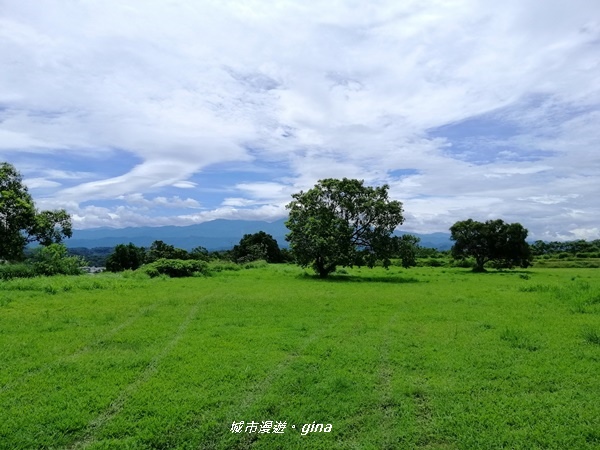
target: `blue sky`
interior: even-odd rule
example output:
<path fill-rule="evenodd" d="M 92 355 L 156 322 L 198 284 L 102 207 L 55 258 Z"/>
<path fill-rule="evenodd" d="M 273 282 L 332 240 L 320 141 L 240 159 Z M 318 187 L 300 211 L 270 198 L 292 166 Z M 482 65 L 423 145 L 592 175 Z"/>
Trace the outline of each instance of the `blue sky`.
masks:
<path fill-rule="evenodd" d="M 40 208 L 67 208 L 76 228 L 175 225 L 188 225 L 218 218 L 272 220 L 284 217 L 291 194 L 312 187 L 319 178 L 357 177 L 372 185 L 389 184 L 392 198 L 403 201 L 407 219 L 401 230 L 423 232 L 446 231 L 456 220 L 501 218 L 522 223 L 536 239 L 600 239 L 600 2 L 585 0 L 510 0 L 336 1 L 324 2 L 229 0 L 3 0 L 0 9 L 0 157 L 18 167 Z"/>

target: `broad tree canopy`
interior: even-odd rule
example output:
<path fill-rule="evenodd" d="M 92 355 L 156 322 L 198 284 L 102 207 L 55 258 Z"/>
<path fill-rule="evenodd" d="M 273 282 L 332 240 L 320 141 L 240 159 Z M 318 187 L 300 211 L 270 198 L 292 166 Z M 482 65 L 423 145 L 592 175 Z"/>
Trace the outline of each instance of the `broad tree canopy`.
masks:
<path fill-rule="evenodd" d="M 271 235 L 262 231 L 252 234 L 245 234 L 237 245 L 232 248 L 232 256 L 236 262 L 242 262 L 253 261 L 262 259 L 270 263 L 280 263 L 283 259 L 278 243 Z"/>
<path fill-rule="evenodd" d="M 338 266 L 352 266 L 359 256 L 371 268 L 379 258 L 387 266 L 396 246 L 396 242 L 391 236 L 396 227 L 404 222 L 402 204 L 398 201 L 392 201 L 388 199 L 389 186 L 373 187 L 365 186 L 363 180 L 345 179 L 321 179 L 315 187 L 306 192 L 300 192 L 293 195 L 293 201 L 286 206 L 290 212 L 286 225 L 290 231 L 286 238 L 290 243 L 290 247 L 297 262 L 304 267 L 311 265 L 320 277 L 326 277 Z"/>
<path fill-rule="evenodd" d="M 113 272 L 118 272 L 126 270 L 135 270 L 145 263 L 146 255 L 145 248 L 136 246 L 132 243 L 127 244 L 129 245 L 121 244 L 117 245 L 111 255 L 107 258 L 106 265 L 106 270 Z"/>
<path fill-rule="evenodd" d="M 33 200 L 22 180 L 22 176 L 11 164 L 4 162 L 0 164 L 0 258 L 11 261 L 23 259 L 24 255 L 24 248 L 28 243 L 36 241 L 45 246 L 55 243 L 60 243 L 64 237 L 72 237 L 72 229 L 70 217 L 65 210 L 37 211 Z"/>
<path fill-rule="evenodd" d="M 527 267 L 531 264 L 531 255 L 529 246 L 526 241 L 528 230 L 518 223 L 508 224 L 499 219 L 495 220 L 489 220 L 484 223 L 470 219 L 457 222 L 450 228 L 451 234 L 451 239 L 455 241 L 452 251 L 452 256 L 456 259 L 463 259 L 467 257 L 473 257 L 475 261 L 474 271 L 485 271 L 484 265 L 491 260 L 499 267 L 512 267 L 516 266 Z"/>

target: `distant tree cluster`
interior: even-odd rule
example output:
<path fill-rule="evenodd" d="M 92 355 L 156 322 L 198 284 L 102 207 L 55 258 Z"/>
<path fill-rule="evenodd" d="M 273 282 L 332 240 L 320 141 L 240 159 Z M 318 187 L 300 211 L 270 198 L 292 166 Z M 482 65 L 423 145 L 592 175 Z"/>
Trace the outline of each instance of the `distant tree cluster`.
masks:
<path fill-rule="evenodd" d="M 32 252 L 27 266 L 2 269 L 5 277 L 18 272 L 35 274 L 78 273 L 86 255 L 97 261 L 105 262 L 108 271 L 135 270 L 146 265 L 153 274 L 168 274 L 173 277 L 206 270 L 206 262 L 213 258 L 228 259 L 236 263 L 245 263 L 258 260 L 274 263 L 293 261 L 304 267 L 311 266 L 320 277 L 325 278 L 340 266 L 365 265 L 369 267 L 380 264 L 388 268 L 392 258 L 400 260 L 403 267 L 415 266 L 418 257 L 438 257 L 440 252 L 421 248 L 417 237 L 406 234 L 401 236 L 393 235 L 396 228 L 404 222 L 402 202 L 388 199 L 389 186 L 371 187 L 364 185 L 364 181 L 353 179 L 322 179 L 310 190 L 292 195 L 292 200 L 287 206 L 289 216 L 286 225 L 290 231 L 286 238 L 290 245 L 290 249 L 281 249 L 274 237 L 262 231 L 244 235 L 238 244 L 228 251 L 210 253 L 205 247 L 197 247 L 188 251 L 158 240 L 153 242 L 149 248 L 139 247 L 131 243 L 118 245 L 113 249 L 67 249 L 59 243 L 72 235 L 71 217 L 64 210 L 38 211 L 19 173 L 10 163 L 0 163 L 0 261 L 22 261 L 25 257 L 25 247 L 32 242 L 38 242 L 42 246 Z M 498 268 L 531 265 L 532 256 L 567 252 L 580 255 L 600 253 L 600 241 L 543 242 L 539 240 L 530 247 L 526 242 L 527 230 L 519 223 L 508 224 L 499 219 L 480 222 L 469 219 L 457 222 L 450 228 L 453 245 L 451 253 L 455 260 L 466 261 L 472 258 L 474 271 L 484 271 L 487 262 Z"/>
<path fill-rule="evenodd" d="M 452 256 L 456 259 L 464 259 L 471 256 L 475 260 L 474 271 L 483 272 L 486 262 L 493 262 L 498 268 L 511 268 L 515 266 L 528 267 L 531 263 L 531 254 L 529 246 L 526 241 L 528 231 L 519 223 L 508 224 L 500 220 L 490 220 L 483 223 L 470 219 L 457 222 L 450 228 L 451 238 L 455 243 L 451 250 Z"/>
<path fill-rule="evenodd" d="M 114 247 L 95 247 L 91 248 L 81 247 L 76 247 L 74 248 L 68 248 L 67 251 L 70 256 L 78 256 L 85 260 L 88 265 L 98 267 L 106 267 L 107 258 L 114 252 Z"/>
<path fill-rule="evenodd" d="M 113 272 L 120 272 L 126 270 L 135 270 L 145 264 L 149 264 L 159 260 L 179 260 L 184 261 L 189 260 L 204 261 L 208 261 L 210 257 L 208 251 L 203 247 L 196 247 L 189 252 L 183 249 L 177 248 L 171 245 L 167 244 L 161 240 L 158 240 L 153 242 L 149 248 L 139 247 L 132 243 L 126 244 L 120 244 L 115 247 L 113 253 L 106 259 L 106 270 Z"/>
<path fill-rule="evenodd" d="M 279 263 L 283 262 L 283 255 L 276 240 L 269 234 L 262 231 L 252 234 L 245 234 L 238 244 L 233 247 L 232 252 L 232 257 L 234 261 L 240 263 L 260 260 L 264 260 L 270 263 Z"/>
<path fill-rule="evenodd" d="M 577 240 L 561 242 L 551 241 L 553 242 L 546 242 L 538 240 L 531 245 L 532 254 L 535 256 L 549 255 L 560 256 L 564 254 L 572 256 L 591 257 L 600 257 L 600 240 L 587 241 L 583 240 Z"/>

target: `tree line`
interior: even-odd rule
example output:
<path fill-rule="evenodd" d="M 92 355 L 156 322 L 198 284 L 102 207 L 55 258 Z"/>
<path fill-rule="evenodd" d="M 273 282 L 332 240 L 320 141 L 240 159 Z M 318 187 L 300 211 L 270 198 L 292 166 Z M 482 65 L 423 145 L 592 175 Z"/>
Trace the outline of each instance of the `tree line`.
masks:
<path fill-rule="evenodd" d="M 117 245 L 106 261 L 106 269 L 113 272 L 117 272 L 125 270 L 135 270 L 145 264 L 153 263 L 159 260 L 193 260 L 206 262 L 216 259 L 222 259 L 238 263 L 244 263 L 259 260 L 263 260 L 269 263 L 276 263 L 291 262 L 291 258 L 287 250 L 279 248 L 277 241 L 270 235 L 261 230 L 257 233 L 244 235 L 240 242 L 230 250 L 224 251 L 209 252 L 206 248 L 199 246 L 188 252 L 184 249 L 177 248 L 160 240 L 154 241 L 149 248 L 139 247 L 132 243 Z"/>
<path fill-rule="evenodd" d="M 403 267 L 415 266 L 417 255 L 424 253 L 418 244 L 420 239 L 410 235 L 396 236 L 393 231 L 404 222 L 403 204 L 396 200 L 389 200 L 389 185 L 377 187 L 366 186 L 361 179 L 322 179 L 311 189 L 294 194 L 287 207 L 289 215 L 286 225 L 290 231 L 286 238 L 290 249 L 281 249 L 273 237 L 264 232 L 245 235 L 232 250 L 220 254 L 238 264 L 261 259 L 271 263 L 294 262 L 303 267 L 312 267 L 319 277 L 326 278 L 339 267 L 382 265 L 387 268 L 393 259 L 399 259 Z M 63 250 L 57 250 L 62 240 L 72 235 L 71 219 L 65 210 L 38 211 L 18 171 L 9 163 L 1 163 L 0 171 L 0 260 L 19 261 L 24 260 L 26 244 L 37 242 L 43 247 L 54 246 L 54 257 L 68 257 Z M 499 219 L 482 222 L 468 219 L 455 223 L 450 229 L 453 244 L 450 255 L 456 260 L 473 260 L 473 271 L 484 271 L 487 264 L 496 268 L 529 267 L 535 254 L 575 248 L 587 251 L 598 250 L 597 240 L 590 245 L 581 240 L 567 248 L 567 243 L 545 243 L 538 241 L 531 246 L 526 241 L 528 231 L 520 223 L 506 223 Z M 133 243 L 117 245 L 107 258 L 106 267 L 110 271 L 134 270 L 144 265 L 166 260 L 195 261 L 207 261 L 215 256 L 201 246 L 188 251 L 157 240 L 149 248 L 137 247 Z"/>
<path fill-rule="evenodd" d="M 531 244 L 531 251 L 534 256 L 543 256 L 545 255 L 558 257 L 571 256 L 591 257 L 594 258 L 600 257 L 600 239 L 591 241 L 577 240 L 561 242 L 557 241 L 546 242 L 538 240 Z"/>

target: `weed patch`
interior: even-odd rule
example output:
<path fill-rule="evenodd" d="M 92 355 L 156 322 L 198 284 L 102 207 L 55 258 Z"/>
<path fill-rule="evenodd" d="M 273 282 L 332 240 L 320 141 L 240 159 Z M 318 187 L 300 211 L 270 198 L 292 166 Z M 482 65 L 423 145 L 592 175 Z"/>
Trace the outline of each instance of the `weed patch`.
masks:
<path fill-rule="evenodd" d="M 540 349 L 540 345 L 536 343 L 522 331 L 515 329 L 507 328 L 500 333 L 500 339 L 507 342 L 512 348 L 519 349 L 524 349 L 530 351 L 536 351 Z"/>
<path fill-rule="evenodd" d="M 600 329 L 596 328 L 588 327 L 583 330 L 582 335 L 583 338 L 587 343 L 596 345 L 600 345 Z"/>

